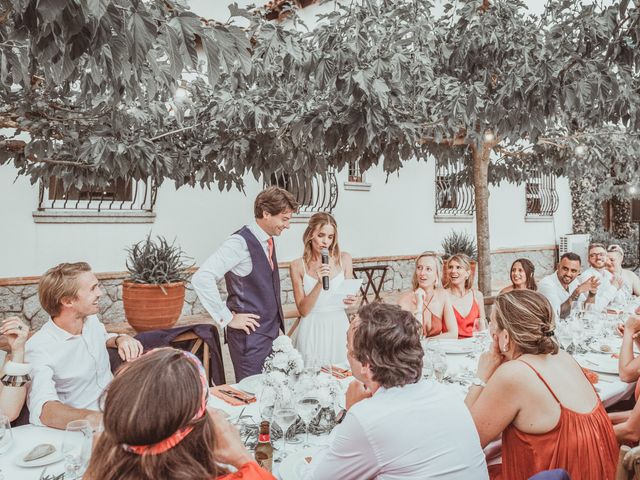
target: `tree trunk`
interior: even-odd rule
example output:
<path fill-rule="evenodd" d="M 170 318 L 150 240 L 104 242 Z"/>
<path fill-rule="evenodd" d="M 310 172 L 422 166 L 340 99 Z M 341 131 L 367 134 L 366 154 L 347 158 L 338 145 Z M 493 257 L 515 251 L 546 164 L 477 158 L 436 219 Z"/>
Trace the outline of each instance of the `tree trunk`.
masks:
<path fill-rule="evenodd" d="M 478 285 L 481 292 L 486 296 L 491 295 L 491 269 L 490 246 L 489 216 L 488 205 L 489 196 L 488 183 L 488 170 L 490 157 L 490 153 L 494 145 L 493 142 L 485 142 L 478 148 L 472 148 L 473 156 L 473 178 L 475 199 L 476 221 L 476 235 L 478 255 Z"/>

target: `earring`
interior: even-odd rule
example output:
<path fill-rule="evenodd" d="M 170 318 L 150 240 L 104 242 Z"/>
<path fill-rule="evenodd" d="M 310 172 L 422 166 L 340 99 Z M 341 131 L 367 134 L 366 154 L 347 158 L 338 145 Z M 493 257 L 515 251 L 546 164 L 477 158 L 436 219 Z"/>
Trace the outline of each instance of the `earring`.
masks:
<path fill-rule="evenodd" d="M 503 352 L 507 352 L 508 350 L 508 344 L 505 344 L 505 345 L 501 347 L 501 351 Z"/>

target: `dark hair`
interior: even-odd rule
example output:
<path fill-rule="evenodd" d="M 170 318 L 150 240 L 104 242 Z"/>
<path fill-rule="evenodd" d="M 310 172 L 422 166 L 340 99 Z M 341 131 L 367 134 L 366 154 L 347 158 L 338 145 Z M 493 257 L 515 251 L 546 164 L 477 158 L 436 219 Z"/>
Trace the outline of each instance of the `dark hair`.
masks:
<path fill-rule="evenodd" d="M 409 384 L 417 382 L 421 379 L 424 353 L 421 346 L 416 321 L 412 314 L 395 305 L 374 302 L 360 308 L 353 332 L 353 350 L 352 355 L 361 363 L 370 367 L 374 381 L 387 388 Z"/>
<path fill-rule="evenodd" d="M 217 464 L 214 454 L 215 443 L 213 418 L 207 413 L 198 420 L 193 420 L 200 407 L 203 387 L 197 365 L 188 359 L 184 352 L 171 348 L 161 348 L 143 356 L 133 362 L 124 365 L 104 393 L 104 431 L 97 440 L 85 478 L 93 480 L 146 480 L 165 479 L 198 480 L 214 478 L 228 472 Z M 176 445 L 163 453 L 152 455 L 140 455 L 125 451 L 122 445 L 147 445 L 160 442 L 187 425 L 194 425 L 193 430 Z"/>
<path fill-rule="evenodd" d="M 553 336 L 554 326 L 554 315 L 553 310 L 547 298 L 537 292 L 529 290 L 514 290 L 509 292 L 497 295 L 493 308 L 493 313 L 496 326 L 501 330 L 507 330 L 511 339 L 521 354 L 558 354 L 559 347 Z"/>
<path fill-rule="evenodd" d="M 561 261 L 566 258 L 567 259 L 571 261 L 577 261 L 581 264 L 581 257 L 577 254 L 573 252 L 566 252 L 560 257 L 560 261 Z"/>
<path fill-rule="evenodd" d="M 519 258 L 514 261 L 511 266 L 510 271 L 510 278 L 512 269 L 516 263 L 520 263 L 525 273 L 526 277 L 526 288 L 530 290 L 537 291 L 537 285 L 535 279 L 535 267 L 533 263 L 529 260 L 525 258 Z"/>
<path fill-rule="evenodd" d="M 593 249 L 597 248 L 601 248 L 605 250 L 606 252 L 606 248 L 604 244 L 600 243 L 590 243 L 588 247 L 588 252 L 589 252 Z"/>
<path fill-rule="evenodd" d="M 286 190 L 276 186 L 271 186 L 259 193 L 256 198 L 254 204 L 254 212 L 255 218 L 263 218 L 264 211 L 272 215 L 280 215 L 278 214 L 288 211 L 295 212 L 299 209 L 299 204 L 293 195 Z"/>

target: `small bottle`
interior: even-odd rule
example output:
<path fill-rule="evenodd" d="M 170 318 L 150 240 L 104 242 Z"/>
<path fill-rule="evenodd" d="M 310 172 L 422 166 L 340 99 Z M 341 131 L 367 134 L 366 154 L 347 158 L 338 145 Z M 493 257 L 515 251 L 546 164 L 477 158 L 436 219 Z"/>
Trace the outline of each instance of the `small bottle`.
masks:
<path fill-rule="evenodd" d="M 255 457 L 256 461 L 261 467 L 270 472 L 272 471 L 273 455 L 273 447 L 270 440 L 270 425 L 268 421 L 262 421 L 260 425 L 258 443 L 255 449 Z"/>

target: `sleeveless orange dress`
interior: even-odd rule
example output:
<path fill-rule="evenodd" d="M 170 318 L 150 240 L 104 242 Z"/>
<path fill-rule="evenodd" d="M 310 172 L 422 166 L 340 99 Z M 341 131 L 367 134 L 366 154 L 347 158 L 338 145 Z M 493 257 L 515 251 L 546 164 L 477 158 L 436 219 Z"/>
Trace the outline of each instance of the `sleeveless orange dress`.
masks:
<path fill-rule="evenodd" d="M 465 338 L 472 337 L 473 333 L 473 328 L 476 321 L 480 316 L 480 310 L 475 298 L 475 293 L 474 295 L 472 291 L 473 298 L 473 302 L 471 308 L 469 312 L 466 316 L 462 316 L 458 310 L 454 306 L 453 309 L 454 313 L 458 326 L 458 338 Z"/>
<path fill-rule="evenodd" d="M 541 434 L 526 433 L 519 430 L 513 425 L 509 425 L 502 434 L 502 465 L 494 465 L 489 468 L 491 480 L 525 480 L 541 471 L 559 468 L 567 470 L 571 479 L 584 480 L 614 480 L 618 453 L 618 446 L 612 425 L 600 400 L 590 413 L 579 413 L 564 407 L 544 379 L 535 368 L 526 362 L 519 360 L 531 368 L 546 387 L 560 407 L 560 417 L 555 427 L 548 432 Z"/>
<path fill-rule="evenodd" d="M 262 468 L 255 462 L 247 462 L 236 472 L 217 477 L 215 480 L 276 480 L 274 476 L 266 470 Z"/>
<path fill-rule="evenodd" d="M 427 331 L 426 325 L 423 321 L 423 332 L 426 337 L 436 336 L 443 333 L 444 326 L 441 318 L 435 315 L 428 307 L 433 299 L 433 295 L 428 303 L 424 306 L 423 315 L 427 313 L 431 315 L 431 326 Z"/>

